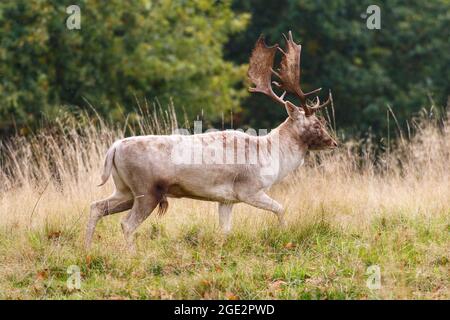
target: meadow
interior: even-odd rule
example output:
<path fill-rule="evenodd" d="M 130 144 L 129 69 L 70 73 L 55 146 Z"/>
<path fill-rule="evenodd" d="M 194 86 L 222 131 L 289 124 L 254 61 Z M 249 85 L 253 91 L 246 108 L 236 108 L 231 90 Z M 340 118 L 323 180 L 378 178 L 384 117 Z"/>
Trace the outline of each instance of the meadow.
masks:
<path fill-rule="evenodd" d="M 5 299 L 338 299 L 450 299 L 450 124 L 445 120 L 438 121 L 425 115 L 411 120 L 410 131 L 390 135 L 398 137 L 383 142 L 384 150 L 380 151 L 379 141 L 368 138 L 360 141 L 341 139 L 342 143 L 337 150 L 310 154 L 306 164 L 282 183 L 270 190 L 270 194 L 287 207 L 287 229 L 280 229 L 273 214 L 245 205 L 237 205 L 233 212 L 233 232 L 227 237 L 221 236 L 215 203 L 183 199 L 169 199 L 169 211 L 162 217 L 152 214 L 137 231 L 137 254 L 127 252 L 120 226 L 121 213 L 104 218 L 99 222 L 91 250 L 87 252 L 83 247 L 84 231 L 91 202 L 108 196 L 113 188 L 111 180 L 103 187 L 98 186 L 105 153 L 111 142 L 127 134 L 166 133 L 177 124 L 170 113 L 150 113 L 132 125 L 128 123 L 119 128 L 103 123 L 99 117 L 61 117 L 52 123 L 52 129 L 43 129 L 36 134 L 21 135 L 1 143 L 0 172 L 0 298 Z M 81 287 L 67 286 L 73 266 L 80 269 Z M 366 284 L 371 278 L 371 266 L 379 267 L 381 282 L 375 288 Z"/>

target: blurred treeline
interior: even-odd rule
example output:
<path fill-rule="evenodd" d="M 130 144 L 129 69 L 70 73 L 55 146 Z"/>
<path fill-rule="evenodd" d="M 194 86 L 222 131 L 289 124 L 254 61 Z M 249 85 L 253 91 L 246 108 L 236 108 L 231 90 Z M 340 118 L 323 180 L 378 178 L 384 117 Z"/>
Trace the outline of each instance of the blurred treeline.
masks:
<path fill-rule="evenodd" d="M 127 115 L 132 122 L 138 106 L 151 105 L 156 101 L 163 107 L 173 102 L 180 115 L 186 113 L 189 120 L 203 116 L 216 125 L 233 117 L 234 126 L 272 127 L 285 117 L 284 110 L 265 97 L 247 95 L 246 71 L 249 54 L 260 33 L 264 33 L 269 43 L 283 43 L 281 33 L 292 30 L 296 41 L 302 43 L 302 86 L 307 91 L 323 86 L 322 98 L 332 88 L 338 127 L 354 135 L 372 128 L 376 133 L 386 130 L 388 104 L 402 123 L 423 107 L 444 107 L 450 94 L 450 0 L 393 0 L 375 3 L 364 0 L 270 0 L 266 1 L 152 0 L 109 1 L 93 0 L 64 1 L 60 0 L 7 0 L 0 2 L 0 132 L 6 134 L 36 128 L 44 118 L 53 119 L 62 110 L 94 109 L 111 121 L 122 122 Z M 381 30 L 368 30 L 363 16 L 371 3 L 381 6 Z M 81 7 L 81 30 L 68 30 L 66 26 L 66 7 L 75 3 Z"/>

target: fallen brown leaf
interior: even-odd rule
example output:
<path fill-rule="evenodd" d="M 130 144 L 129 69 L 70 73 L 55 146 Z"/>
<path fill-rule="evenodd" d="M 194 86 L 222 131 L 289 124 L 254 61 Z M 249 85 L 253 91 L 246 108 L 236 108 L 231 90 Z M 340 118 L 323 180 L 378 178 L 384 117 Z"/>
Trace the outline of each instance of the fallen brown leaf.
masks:
<path fill-rule="evenodd" d="M 90 264 L 91 266 L 92 259 L 91 255 L 87 255 L 86 258 L 85 257 L 87 267 L 89 268 Z"/>
<path fill-rule="evenodd" d="M 109 297 L 109 300 L 126 300 L 126 298 L 122 296 L 114 295 L 113 295 Z"/>
<path fill-rule="evenodd" d="M 204 286 L 209 287 L 211 285 L 211 281 L 206 279 L 203 279 L 199 282 Z"/>
<path fill-rule="evenodd" d="M 47 234 L 48 241 L 49 240 L 54 240 L 60 238 L 61 234 L 62 234 L 61 231 L 54 231 Z"/>
<path fill-rule="evenodd" d="M 48 277 L 48 269 L 43 269 L 45 270 L 38 271 L 36 275 L 36 280 L 46 280 Z"/>
<path fill-rule="evenodd" d="M 231 292 L 227 292 L 225 295 L 226 299 L 229 300 L 239 300 L 239 297 L 233 293 Z"/>
<path fill-rule="evenodd" d="M 284 247 L 284 248 L 289 249 L 294 249 L 296 246 L 296 244 L 291 242 L 289 242 L 285 244 Z"/>
<path fill-rule="evenodd" d="M 269 284 L 269 290 L 272 291 L 277 291 L 281 290 L 282 286 L 286 285 L 288 283 L 282 280 L 276 280 Z"/>

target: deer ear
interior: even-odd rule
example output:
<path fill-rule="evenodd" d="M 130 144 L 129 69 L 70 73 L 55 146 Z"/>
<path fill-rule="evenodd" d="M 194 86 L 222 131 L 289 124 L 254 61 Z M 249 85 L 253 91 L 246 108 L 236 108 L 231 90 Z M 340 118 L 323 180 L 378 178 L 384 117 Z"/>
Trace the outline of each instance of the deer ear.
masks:
<path fill-rule="evenodd" d="M 291 103 L 292 102 L 287 101 L 285 103 L 285 107 L 287 112 L 289 116 L 292 120 L 296 120 L 300 118 L 302 114 L 300 113 L 303 113 L 299 110 L 300 109 Z"/>

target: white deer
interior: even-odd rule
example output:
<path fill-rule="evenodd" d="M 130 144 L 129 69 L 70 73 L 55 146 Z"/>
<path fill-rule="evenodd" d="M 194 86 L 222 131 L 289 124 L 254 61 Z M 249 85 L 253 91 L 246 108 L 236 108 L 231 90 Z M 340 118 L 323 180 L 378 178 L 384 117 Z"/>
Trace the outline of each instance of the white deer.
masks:
<path fill-rule="evenodd" d="M 183 135 L 155 135 L 130 137 L 115 142 L 107 152 L 101 185 L 112 175 L 115 187 L 114 193 L 108 198 L 92 203 L 86 236 L 86 247 L 90 246 L 95 228 L 99 219 L 107 215 L 131 209 L 121 222 L 123 233 L 130 249 L 134 249 L 133 233 L 158 205 L 160 215 L 168 209 L 167 198 L 174 197 L 178 198 L 183 197 L 218 202 L 219 222 L 224 233 L 231 231 L 231 214 L 234 203 L 242 202 L 275 213 L 281 225 L 285 225 L 283 206 L 266 194 L 266 190 L 303 164 L 307 150 L 318 150 L 337 147 L 337 143 L 327 131 L 325 122 L 313 113 L 331 102 L 331 94 L 326 102 L 321 105 L 318 97 L 312 106 L 305 98 L 321 89 L 304 94 L 300 87 L 300 60 L 301 46 L 296 44 L 290 31 L 289 38 L 283 35 L 286 41 L 285 51 L 277 45 L 268 48 L 262 35 L 257 42 L 250 59 L 248 75 L 255 87 L 248 90 L 265 94 L 286 108 L 289 117 L 280 125 L 265 136 L 255 136 L 236 131 L 213 132 L 189 136 Z M 280 96 L 273 92 L 271 77 L 273 73 L 280 79 L 280 83 L 273 82 L 285 92 Z M 275 55 L 278 49 L 282 54 L 280 69 L 276 73 L 272 68 Z M 284 99 L 286 92 L 296 95 L 300 101 L 299 107 Z"/>

